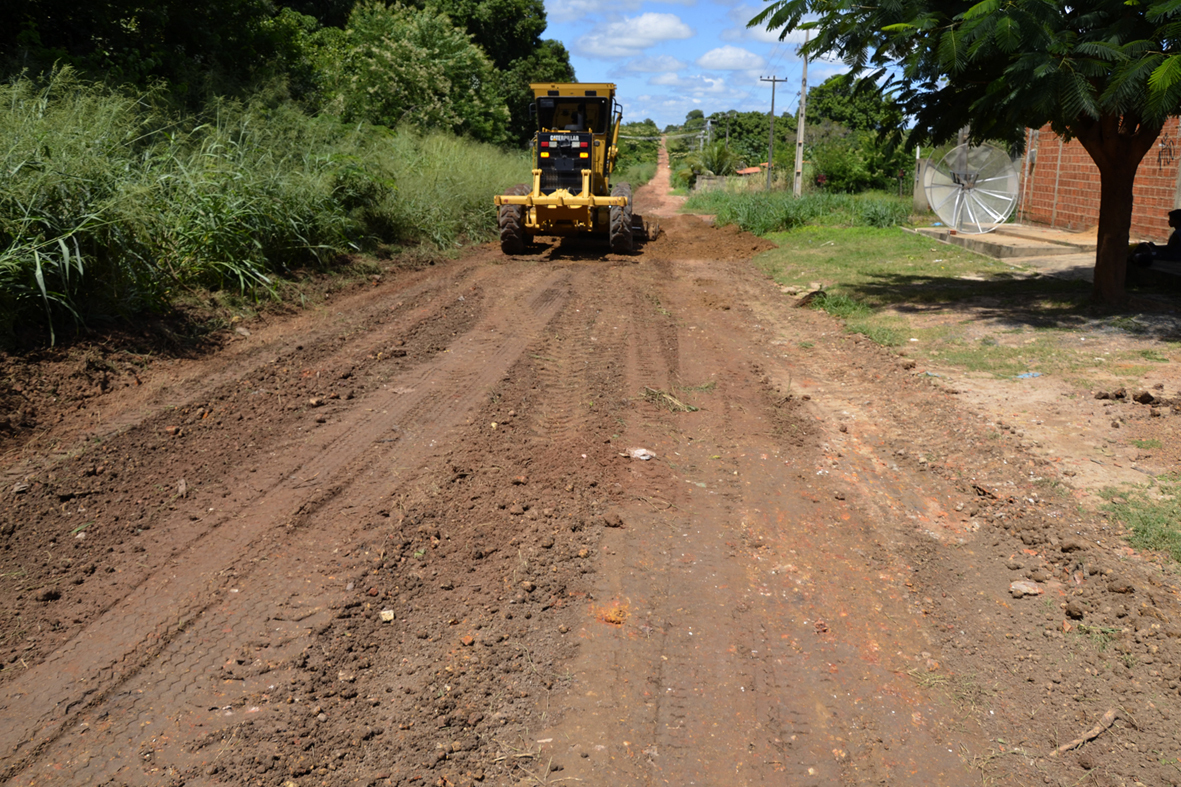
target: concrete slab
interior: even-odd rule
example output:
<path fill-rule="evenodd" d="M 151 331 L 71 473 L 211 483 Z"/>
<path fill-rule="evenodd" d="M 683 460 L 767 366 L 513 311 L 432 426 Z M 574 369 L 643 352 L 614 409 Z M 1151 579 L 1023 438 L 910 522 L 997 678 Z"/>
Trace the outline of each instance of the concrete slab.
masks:
<path fill-rule="evenodd" d="M 1084 251 L 1063 244 L 1039 240 L 1035 238 L 1015 235 L 1000 235 L 996 233 L 980 234 L 953 234 L 946 228 L 917 228 L 918 233 L 937 240 L 959 246 L 998 259 L 1005 259 L 1017 257 L 1050 256 L 1058 255 L 1072 251 Z"/>
<path fill-rule="evenodd" d="M 1003 262 L 1025 268 L 1036 270 L 1039 274 L 1058 278 L 1074 280 L 1093 281 L 1093 274 L 1095 262 L 1094 252 L 1088 253 L 1079 253 L 1013 258 L 1006 258 Z"/>
<path fill-rule="evenodd" d="M 1077 233 L 1029 225 L 1007 224 L 988 234 L 953 234 L 945 227 L 922 227 L 911 231 L 929 238 L 961 247 L 1019 267 L 1033 269 L 1042 274 L 1060 278 L 1092 281 L 1097 244 L 1095 228 Z M 1148 268 L 1129 268 L 1127 282 L 1131 286 L 1160 290 L 1181 290 L 1181 262 L 1156 262 Z"/>

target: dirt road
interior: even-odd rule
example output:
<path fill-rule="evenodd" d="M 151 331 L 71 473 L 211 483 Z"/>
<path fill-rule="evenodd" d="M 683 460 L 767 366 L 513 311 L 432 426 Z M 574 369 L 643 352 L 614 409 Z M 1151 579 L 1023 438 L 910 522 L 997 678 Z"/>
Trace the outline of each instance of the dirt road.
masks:
<path fill-rule="evenodd" d="M 97 386 L 5 462 L 0 777 L 9 784 L 501 785 L 1180 784 L 1177 575 L 1135 555 L 1059 488 L 1053 461 L 1026 452 L 979 409 L 817 311 L 801 309 L 748 264 L 766 241 L 676 214 L 665 171 L 636 200 L 664 231 L 629 257 L 567 240 L 509 259 L 490 246 L 423 270 L 394 269 L 297 316 L 251 324 L 219 353 L 128 370 L 109 364 L 83 383 Z M 1105 719 L 1091 741 L 1050 757 Z M 1013 580 L 1030 581 L 1034 596 L 1011 592 Z"/>

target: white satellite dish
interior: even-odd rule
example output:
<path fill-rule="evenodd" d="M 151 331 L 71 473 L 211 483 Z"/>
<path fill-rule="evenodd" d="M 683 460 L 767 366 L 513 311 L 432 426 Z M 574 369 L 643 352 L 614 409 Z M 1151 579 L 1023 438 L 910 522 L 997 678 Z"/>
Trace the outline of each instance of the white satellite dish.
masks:
<path fill-rule="evenodd" d="M 960 233 L 974 234 L 987 233 L 1006 221 L 1015 208 L 1019 191 L 1018 173 L 1007 152 L 990 145 L 970 146 L 965 144 L 956 147 L 946 154 L 937 165 L 932 159 L 924 171 L 923 184 L 928 204 L 946 226 Z"/>

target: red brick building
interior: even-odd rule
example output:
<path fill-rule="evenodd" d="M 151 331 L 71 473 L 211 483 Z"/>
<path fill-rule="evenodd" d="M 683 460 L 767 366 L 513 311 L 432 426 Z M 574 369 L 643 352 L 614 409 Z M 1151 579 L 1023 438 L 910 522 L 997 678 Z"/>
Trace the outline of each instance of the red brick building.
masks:
<path fill-rule="evenodd" d="M 1100 200 L 1098 169 L 1077 139 L 1066 144 L 1046 126 L 1039 130 L 1027 129 L 1026 159 L 1029 173 L 1023 172 L 1022 191 L 1016 217 L 1018 221 L 1045 225 L 1064 230 L 1082 231 L 1097 226 Z M 1181 206 L 1181 126 L 1177 118 L 1171 118 L 1164 127 L 1154 147 L 1146 154 L 1139 167 L 1134 188 L 1134 204 L 1131 232 L 1132 239 L 1166 242 L 1171 231 L 1167 222 L 1167 212 Z"/>

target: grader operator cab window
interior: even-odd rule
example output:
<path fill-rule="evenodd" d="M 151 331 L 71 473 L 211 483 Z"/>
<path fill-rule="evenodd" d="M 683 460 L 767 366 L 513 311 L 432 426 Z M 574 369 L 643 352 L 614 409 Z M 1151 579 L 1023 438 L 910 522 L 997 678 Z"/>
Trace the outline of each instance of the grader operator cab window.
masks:
<path fill-rule="evenodd" d="M 583 97 L 543 97 L 538 99 L 538 112 L 539 128 L 543 131 L 567 131 L 600 134 L 606 134 L 609 117 L 609 110 L 606 99 Z"/>

